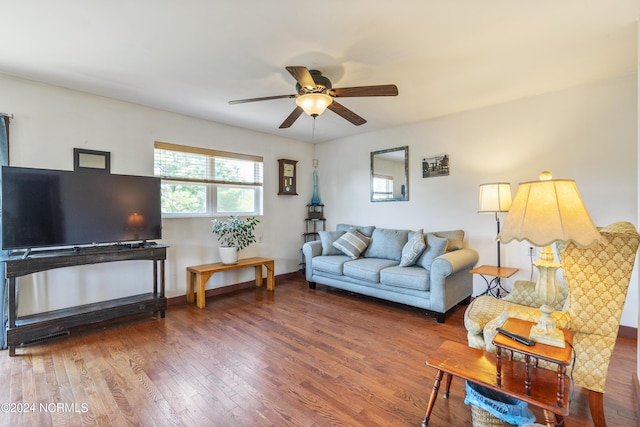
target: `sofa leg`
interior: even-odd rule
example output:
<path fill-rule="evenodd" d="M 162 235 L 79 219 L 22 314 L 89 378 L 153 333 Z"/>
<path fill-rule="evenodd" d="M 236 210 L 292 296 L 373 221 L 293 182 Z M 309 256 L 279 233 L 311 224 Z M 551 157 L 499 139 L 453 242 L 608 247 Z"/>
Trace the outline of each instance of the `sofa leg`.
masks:
<path fill-rule="evenodd" d="M 603 403 L 603 393 L 597 392 L 589 389 L 589 403 L 590 411 L 594 425 L 597 427 L 606 427 L 606 423 L 604 410 Z"/>
<path fill-rule="evenodd" d="M 445 317 L 446 313 L 436 313 L 436 319 L 437 323 L 444 323 L 445 319 Z"/>
<path fill-rule="evenodd" d="M 308 285 L 310 289 L 316 289 L 316 283 L 314 282 L 308 282 Z"/>
<path fill-rule="evenodd" d="M 473 297 L 469 296 L 468 297 L 464 299 L 461 303 L 461 304 L 465 305 L 469 305 L 471 302 L 471 298 Z"/>

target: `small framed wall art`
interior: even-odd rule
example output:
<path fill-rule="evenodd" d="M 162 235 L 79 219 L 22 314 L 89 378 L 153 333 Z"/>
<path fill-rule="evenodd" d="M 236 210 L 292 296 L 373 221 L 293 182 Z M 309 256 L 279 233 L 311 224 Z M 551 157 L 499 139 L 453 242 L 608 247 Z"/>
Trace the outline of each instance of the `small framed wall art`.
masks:
<path fill-rule="evenodd" d="M 79 172 L 101 173 L 110 174 L 110 152 L 74 148 L 74 171 Z"/>
<path fill-rule="evenodd" d="M 429 158 L 424 158 L 422 164 L 423 178 L 435 177 L 440 176 L 445 176 L 449 175 L 450 170 L 450 166 L 449 157 L 447 153 L 442 155 Z"/>
<path fill-rule="evenodd" d="M 279 190 L 278 195 L 297 195 L 296 188 L 297 183 L 296 170 L 296 165 L 298 161 L 294 160 L 284 159 L 278 159 L 279 167 Z"/>

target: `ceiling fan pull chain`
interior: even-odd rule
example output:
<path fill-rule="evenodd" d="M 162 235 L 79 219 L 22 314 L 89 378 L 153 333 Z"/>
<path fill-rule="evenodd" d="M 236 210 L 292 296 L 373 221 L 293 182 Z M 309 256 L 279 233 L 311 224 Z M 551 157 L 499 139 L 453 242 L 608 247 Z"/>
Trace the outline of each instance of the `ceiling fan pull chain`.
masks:
<path fill-rule="evenodd" d="M 312 139 L 315 139 L 315 131 L 316 117 L 313 117 L 312 128 Z"/>

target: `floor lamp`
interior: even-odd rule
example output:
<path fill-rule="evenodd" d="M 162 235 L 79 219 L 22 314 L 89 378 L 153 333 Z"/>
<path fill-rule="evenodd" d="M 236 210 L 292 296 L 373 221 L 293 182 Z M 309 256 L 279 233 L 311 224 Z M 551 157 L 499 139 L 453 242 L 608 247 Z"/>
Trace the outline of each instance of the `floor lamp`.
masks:
<path fill-rule="evenodd" d="M 495 216 L 497 227 L 496 237 L 497 245 L 497 266 L 501 268 L 500 241 L 497 237 L 500 233 L 500 220 L 498 216 L 499 213 L 507 213 L 511 207 L 512 201 L 510 183 L 499 182 L 497 183 L 491 183 L 481 184 L 479 190 L 479 202 L 478 213 L 483 214 L 494 214 Z"/>
<path fill-rule="evenodd" d="M 556 270 L 562 266 L 554 260 L 554 255 L 551 245 L 556 242 L 572 242 L 581 247 L 588 247 L 600 240 L 600 234 L 589 215 L 573 180 L 553 180 L 550 172 L 543 172 L 538 181 L 520 183 L 499 238 L 504 244 L 514 240 L 520 241 L 525 240 L 536 246 L 543 246 L 539 260 L 533 263 L 538 272 L 535 290 L 543 303 L 540 309 L 542 314 L 537 324 L 531 328 L 530 338 L 538 342 L 558 347 L 565 348 L 564 335 L 557 327 L 551 316 L 554 311 L 553 304 L 557 296 L 558 290 L 556 279 Z"/>

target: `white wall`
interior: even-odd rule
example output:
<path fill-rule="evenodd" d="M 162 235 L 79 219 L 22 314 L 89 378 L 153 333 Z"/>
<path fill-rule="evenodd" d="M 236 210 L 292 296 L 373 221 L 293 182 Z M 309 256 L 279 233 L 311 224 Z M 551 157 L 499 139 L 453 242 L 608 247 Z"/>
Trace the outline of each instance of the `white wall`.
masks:
<path fill-rule="evenodd" d="M 72 170 L 73 148 L 78 147 L 112 152 L 112 173 L 151 175 L 153 170 L 153 144 L 154 140 L 260 155 L 265 159 L 265 212 L 257 234 L 264 241 L 245 250 L 243 256 L 268 256 L 276 259 L 276 275 L 298 270 L 305 212 L 312 190 L 312 158 L 319 158 L 319 190 L 330 228 L 341 222 L 430 230 L 462 228 L 467 232 L 467 245 L 479 251 L 481 264 L 495 264 L 495 222 L 492 216 L 477 214 L 478 185 L 490 181 L 511 181 L 514 194 L 518 182 L 536 179 L 541 170 L 551 170 L 556 178 L 574 178 L 597 225 L 623 220 L 635 223 L 638 219 L 637 136 L 637 79 L 634 75 L 398 128 L 312 145 L 45 85 L 0 76 L 0 111 L 11 113 L 11 165 Z M 129 262 L 62 269 L 34 275 L 21 281 L 20 315 L 149 291 L 151 277 L 151 263 Z M 186 265 L 217 261 L 217 244 L 210 231 L 210 218 L 163 220 L 163 243 L 171 245 L 167 267 L 167 296 L 184 295 Z M 409 202 L 369 202 L 369 155 L 371 151 L 408 145 L 410 162 Z M 298 196 L 277 196 L 277 158 L 298 159 Z M 502 264 L 522 269 L 513 279 L 529 279 L 528 244 L 511 243 L 503 247 Z M 422 179 L 421 159 L 446 153 L 450 156 L 451 176 Z M 621 324 L 638 327 L 638 280 L 633 278 Z M 207 288 L 251 280 L 251 270 L 214 275 Z M 475 277 L 475 294 L 483 291 L 483 279 Z"/>
<path fill-rule="evenodd" d="M 111 152 L 111 173 L 153 175 L 153 145 L 155 140 L 264 156 L 264 213 L 256 234 L 261 241 L 242 252 L 242 256 L 267 256 L 275 259 L 276 275 L 298 270 L 306 205 L 311 198 L 313 145 L 250 131 L 59 88 L 8 77 L 0 76 L 0 111 L 14 114 L 10 130 L 10 165 L 54 169 L 73 170 L 73 147 Z M 119 263 L 67 268 L 36 274 L 20 280 L 20 315 L 131 295 L 151 291 L 152 262 L 128 261 Z M 166 267 L 167 279 L 166 296 L 184 295 L 186 283 L 185 266 L 219 261 L 216 240 L 211 232 L 211 218 L 194 219 L 163 219 L 163 243 L 170 245 Z M 298 159 L 298 196 L 277 196 L 277 158 Z M 253 270 L 244 270 L 214 275 L 207 287 L 212 288 L 227 284 L 253 280 Z"/>
<path fill-rule="evenodd" d="M 341 222 L 411 229 L 423 228 L 427 231 L 461 228 L 465 230 L 468 246 L 480 251 L 480 264 L 496 264 L 495 221 L 493 216 L 477 214 L 478 186 L 483 183 L 501 181 L 511 182 L 514 195 L 519 182 L 536 180 L 542 170 L 551 170 L 556 178 L 574 178 L 596 225 L 603 225 L 622 220 L 636 224 L 638 218 L 637 139 L 637 77 L 633 75 L 509 103 L 379 132 L 365 134 L 316 145 L 316 156 L 319 160 L 319 189 L 330 229 Z M 369 202 L 369 155 L 371 151 L 396 147 L 409 145 L 409 202 Z M 529 279 L 531 272 L 527 243 L 514 242 L 502 247 L 502 265 L 520 268 L 520 273 L 505 282 L 510 285 L 513 280 Z M 450 176 L 423 179 L 421 175 L 421 159 L 447 153 L 450 157 Z M 637 327 L 638 279 L 634 275 L 620 324 Z M 474 277 L 474 293 L 479 294 L 486 288 L 482 278 Z"/>

